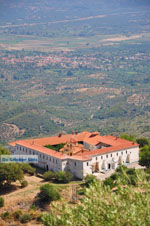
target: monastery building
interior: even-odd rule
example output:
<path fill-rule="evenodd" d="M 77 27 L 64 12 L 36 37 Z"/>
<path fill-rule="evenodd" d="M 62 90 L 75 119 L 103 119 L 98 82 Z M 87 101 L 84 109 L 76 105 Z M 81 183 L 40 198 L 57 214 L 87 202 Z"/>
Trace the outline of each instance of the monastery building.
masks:
<path fill-rule="evenodd" d="M 16 141 L 9 144 L 11 149 L 12 154 L 23 155 L 38 155 L 38 166 L 47 170 L 58 171 L 69 171 L 76 177 L 81 179 L 88 174 L 92 174 L 96 172 L 105 172 L 112 169 L 116 169 L 120 165 L 125 165 L 140 161 L 139 160 L 139 144 L 132 142 L 110 135 L 102 136 L 97 132 L 89 132 L 85 131 L 80 133 L 74 133 L 66 135 L 59 134 L 58 136 L 35 139 L 21 140 Z"/>

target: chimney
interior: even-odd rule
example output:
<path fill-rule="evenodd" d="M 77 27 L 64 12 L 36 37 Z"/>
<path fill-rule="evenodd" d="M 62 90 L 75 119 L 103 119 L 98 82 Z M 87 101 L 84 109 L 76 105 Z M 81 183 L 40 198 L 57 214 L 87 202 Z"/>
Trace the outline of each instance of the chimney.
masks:
<path fill-rule="evenodd" d="M 62 135 L 61 131 L 58 135 L 58 137 L 61 137 Z"/>

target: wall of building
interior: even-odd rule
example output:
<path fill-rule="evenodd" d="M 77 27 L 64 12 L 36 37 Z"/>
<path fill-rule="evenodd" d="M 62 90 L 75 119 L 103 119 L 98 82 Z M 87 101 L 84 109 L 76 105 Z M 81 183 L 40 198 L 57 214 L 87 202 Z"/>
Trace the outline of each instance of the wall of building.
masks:
<path fill-rule="evenodd" d="M 13 154 L 14 154 L 16 150 L 16 147 L 14 146 L 10 146 L 9 144 L 9 149 L 12 155 Z"/>
<path fill-rule="evenodd" d="M 99 171 L 106 171 L 112 169 L 116 169 L 120 163 L 121 164 L 126 165 L 134 162 L 138 162 L 139 160 L 139 149 L 138 147 L 134 147 L 134 148 L 127 149 L 115 152 L 103 154 L 104 155 L 94 156 L 91 161 L 84 162 L 83 165 L 83 176 L 94 173 L 99 167 Z"/>
<path fill-rule="evenodd" d="M 88 161 L 83 161 L 71 159 L 62 160 L 40 152 L 18 145 L 13 150 L 14 155 L 15 154 L 23 154 L 23 155 L 27 154 L 38 155 L 38 159 L 39 161 L 38 166 L 47 170 L 58 171 L 69 171 L 76 177 L 81 179 L 88 174 L 91 174 L 95 172 L 98 167 L 99 171 L 104 171 L 112 169 L 116 169 L 120 163 L 126 165 L 130 163 L 137 162 L 139 161 L 139 147 L 136 147 L 118 151 L 117 152 L 107 153 L 105 154 L 92 157 L 92 160 Z"/>
<path fill-rule="evenodd" d="M 96 150 L 98 148 L 96 146 L 85 142 L 83 144 L 85 149 L 92 150 Z"/>
<path fill-rule="evenodd" d="M 68 170 L 76 177 L 80 179 L 84 178 L 83 177 L 83 162 L 79 160 L 68 159 Z"/>
<path fill-rule="evenodd" d="M 17 145 L 15 149 L 14 155 L 15 154 L 30 155 L 30 154 L 33 155 L 38 155 L 38 166 L 47 170 L 51 170 L 55 172 L 56 171 L 61 171 L 62 169 L 62 162 L 61 160 L 49 155 L 33 150 L 19 145 Z"/>
<path fill-rule="evenodd" d="M 92 161 L 85 161 L 87 162 L 83 162 L 83 177 L 84 177 L 88 174 L 92 174 Z"/>

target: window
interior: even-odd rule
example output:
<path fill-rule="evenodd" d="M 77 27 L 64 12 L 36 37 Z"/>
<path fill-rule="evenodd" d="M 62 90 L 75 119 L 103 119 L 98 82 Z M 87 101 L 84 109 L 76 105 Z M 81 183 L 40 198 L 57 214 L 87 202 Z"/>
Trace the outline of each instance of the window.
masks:
<path fill-rule="evenodd" d="M 118 156 L 118 153 L 115 154 Z"/>
<path fill-rule="evenodd" d="M 56 165 L 57 163 L 57 158 L 56 160 Z"/>
<path fill-rule="evenodd" d="M 111 156 L 112 158 L 112 153 Z"/>
<path fill-rule="evenodd" d="M 108 158 L 108 155 L 106 155 L 106 158 Z"/>
<path fill-rule="evenodd" d="M 126 153 L 127 155 L 127 150 Z"/>
<path fill-rule="evenodd" d="M 31 154 L 31 150 L 29 150 L 29 154 Z"/>
<path fill-rule="evenodd" d="M 97 161 L 97 156 L 96 159 Z"/>
<path fill-rule="evenodd" d="M 54 164 L 54 160 L 53 158 L 53 162 Z"/>
<path fill-rule="evenodd" d="M 45 156 L 43 154 L 43 159 L 45 159 Z"/>
<path fill-rule="evenodd" d="M 51 157 L 49 159 L 51 162 Z"/>
<path fill-rule="evenodd" d="M 89 165 L 88 161 L 87 163 L 87 167 Z"/>
<path fill-rule="evenodd" d="M 76 162 L 74 163 L 75 165 L 76 167 Z"/>
<path fill-rule="evenodd" d="M 47 159 L 48 161 L 48 157 L 47 155 Z"/>
<path fill-rule="evenodd" d="M 103 159 L 103 156 L 101 156 L 101 159 Z"/>
<path fill-rule="evenodd" d="M 123 155 L 123 152 L 120 153 Z"/>

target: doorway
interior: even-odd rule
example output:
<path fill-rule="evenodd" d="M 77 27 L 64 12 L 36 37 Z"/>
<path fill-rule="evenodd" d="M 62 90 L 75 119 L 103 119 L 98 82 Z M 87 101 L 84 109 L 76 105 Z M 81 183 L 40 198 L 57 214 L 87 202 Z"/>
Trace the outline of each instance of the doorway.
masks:
<path fill-rule="evenodd" d="M 108 166 L 108 170 L 112 169 L 111 168 L 111 164 L 109 162 Z"/>

